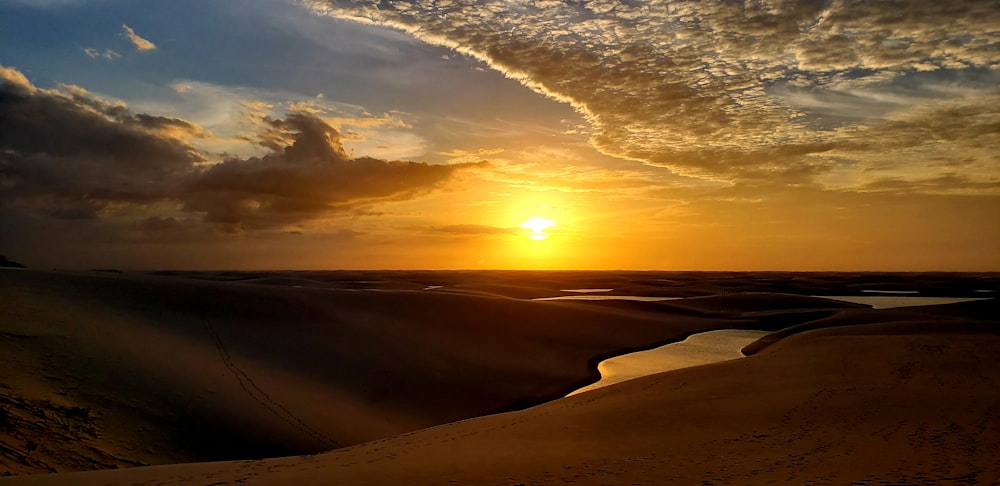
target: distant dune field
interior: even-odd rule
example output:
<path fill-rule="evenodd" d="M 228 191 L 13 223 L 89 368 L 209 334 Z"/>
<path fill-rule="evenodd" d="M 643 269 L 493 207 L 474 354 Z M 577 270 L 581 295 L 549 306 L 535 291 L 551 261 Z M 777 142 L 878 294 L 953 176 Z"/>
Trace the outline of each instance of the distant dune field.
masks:
<path fill-rule="evenodd" d="M 1000 479 L 996 458 L 1000 456 L 1000 309 L 995 299 L 947 305 L 880 310 L 811 296 L 860 294 L 862 290 L 912 290 L 938 296 L 985 296 L 998 287 L 997 275 L 828 274 L 608 272 L 222 272 L 151 274 L 2 270 L 0 282 L 0 470 L 21 476 L 4 480 L 17 484 L 221 484 L 226 481 L 268 484 L 539 484 L 573 481 L 589 484 L 702 483 L 826 482 L 989 483 Z M 652 375 L 563 399 L 557 398 L 595 379 L 597 360 L 627 351 L 649 348 L 710 329 L 780 330 L 745 348 L 750 358 Z M 530 301 L 586 288 L 612 288 L 611 294 L 687 297 L 665 302 Z M 130 468 L 120 471 L 69 473 L 107 468 Z M 294 456 L 250 461 L 202 462 Z"/>

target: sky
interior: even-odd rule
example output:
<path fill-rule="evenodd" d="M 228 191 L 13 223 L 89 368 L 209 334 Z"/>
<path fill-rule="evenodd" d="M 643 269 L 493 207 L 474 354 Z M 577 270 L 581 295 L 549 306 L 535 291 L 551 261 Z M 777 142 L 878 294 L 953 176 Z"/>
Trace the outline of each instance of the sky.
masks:
<path fill-rule="evenodd" d="M 418 0 L 0 0 L 0 254 L 33 267 L 81 269 L 522 269 L 1000 271 L 1000 2 L 993 0 L 926 1 Z"/>

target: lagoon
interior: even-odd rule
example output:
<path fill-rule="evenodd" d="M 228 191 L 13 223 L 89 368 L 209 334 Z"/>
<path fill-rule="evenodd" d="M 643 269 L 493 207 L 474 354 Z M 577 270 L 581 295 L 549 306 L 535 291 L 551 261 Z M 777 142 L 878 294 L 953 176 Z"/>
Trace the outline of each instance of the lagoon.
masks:
<path fill-rule="evenodd" d="M 716 330 L 691 335 L 683 341 L 672 343 L 653 349 L 613 357 L 598 363 L 598 370 L 601 376 L 599 381 L 574 391 L 567 396 L 573 395 L 644 376 L 678 369 L 736 359 L 743 357 L 742 348 L 768 334 L 768 331 L 746 330 Z"/>

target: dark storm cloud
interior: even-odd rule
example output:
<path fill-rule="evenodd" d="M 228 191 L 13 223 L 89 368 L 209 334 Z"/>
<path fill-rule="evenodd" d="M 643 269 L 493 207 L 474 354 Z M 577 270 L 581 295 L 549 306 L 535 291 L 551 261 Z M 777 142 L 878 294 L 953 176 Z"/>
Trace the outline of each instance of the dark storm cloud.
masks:
<path fill-rule="evenodd" d="M 694 176 L 731 181 L 789 178 L 788 183 L 814 179 L 844 169 L 829 158 L 832 150 L 863 165 L 879 158 L 881 129 L 887 128 L 892 144 L 900 142 L 897 119 L 918 120 L 908 110 L 923 110 L 947 99 L 952 111 L 990 106 L 976 126 L 1000 119 L 1000 109 L 981 100 L 999 94 L 996 69 L 1000 62 L 1000 8 L 992 1 L 917 2 L 909 1 L 666 1 L 650 2 L 545 0 L 532 2 L 511 1 L 435 0 L 404 2 L 365 0 L 302 0 L 322 14 L 398 27 L 425 41 L 446 46 L 478 58 L 530 88 L 575 106 L 595 127 L 591 143 L 601 151 Z M 925 118 L 929 124 L 913 127 L 920 136 L 909 137 L 905 158 L 890 154 L 877 161 L 882 166 L 893 165 L 900 176 L 907 176 L 927 158 L 967 149 L 962 144 L 925 136 L 940 125 Z M 899 96 L 898 87 L 915 78 L 930 86 L 949 76 L 953 79 L 931 99 Z M 835 118 L 808 111 L 781 94 L 811 92 Z M 893 109 L 891 115 L 873 110 L 848 113 L 858 99 L 870 99 L 874 105 Z M 963 80 L 963 72 L 992 72 L 989 86 Z M 856 138 L 859 130 L 869 137 L 867 150 Z"/>
<path fill-rule="evenodd" d="M 12 200 L 29 201 L 32 205 L 57 217 L 70 218 L 94 217 L 101 208 L 113 203 L 142 204 L 168 197 L 178 177 L 189 172 L 195 164 L 205 160 L 195 149 L 183 141 L 161 133 L 156 125 L 163 122 L 146 123 L 100 100 L 88 96 L 78 88 L 66 87 L 59 90 L 42 90 L 20 82 L 11 74 L 0 86 L 0 189 L 8 203 Z M 109 117 L 108 112 L 119 112 L 119 117 Z"/>
<path fill-rule="evenodd" d="M 304 114 L 291 114 L 285 119 L 266 119 L 268 130 L 260 136 L 274 149 L 268 155 L 208 164 L 206 157 L 186 141 L 194 137 L 212 137 L 196 125 L 180 119 L 130 112 L 123 104 L 107 102 L 74 85 L 45 90 L 33 86 L 19 71 L 0 66 L 0 191 L 4 205 L 63 219 L 84 219 L 124 214 L 150 221 L 223 223 L 228 230 L 279 227 L 320 218 L 330 213 L 379 201 L 411 198 L 439 186 L 457 170 L 482 164 L 429 165 L 424 163 L 380 160 L 367 157 L 349 159 L 342 147 L 340 133 L 319 118 Z"/>

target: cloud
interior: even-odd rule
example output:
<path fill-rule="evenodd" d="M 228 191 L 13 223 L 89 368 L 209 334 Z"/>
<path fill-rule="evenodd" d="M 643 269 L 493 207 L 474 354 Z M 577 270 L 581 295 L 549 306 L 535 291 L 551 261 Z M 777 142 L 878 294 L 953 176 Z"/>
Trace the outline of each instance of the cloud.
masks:
<path fill-rule="evenodd" d="M 488 225 L 470 224 L 457 224 L 435 227 L 434 226 L 433 231 L 447 233 L 457 235 L 466 235 L 470 236 L 479 235 L 490 235 L 513 234 L 518 230 L 514 228 L 502 228 Z"/>
<path fill-rule="evenodd" d="M 603 193 L 604 198 L 620 197 L 664 184 L 664 180 L 655 178 L 657 171 L 632 164 L 623 169 L 617 169 L 588 160 L 589 154 L 581 154 L 565 147 L 539 145 L 524 147 L 520 151 L 508 153 L 505 158 L 489 157 L 490 169 L 481 175 L 481 179 L 503 183 L 509 187 L 534 191 L 556 191 L 566 193 Z M 457 150 L 448 155 L 459 155 L 451 161 L 484 160 L 473 152 Z M 500 155 L 502 151 L 482 149 L 478 152 L 487 155 Z"/>
<path fill-rule="evenodd" d="M 474 152 L 458 149 L 454 149 L 450 151 L 440 152 L 438 153 L 453 159 L 461 159 L 476 158 L 482 156 L 497 155 L 502 153 L 506 150 L 502 148 L 481 148 Z"/>
<path fill-rule="evenodd" d="M 438 165 L 405 161 L 388 161 L 365 157 L 351 159 L 344 150 L 340 133 L 322 120 L 310 114 L 290 114 L 286 119 L 267 120 L 273 129 L 291 140 L 290 144 L 265 156 L 230 160 L 214 166 L 190 179 L 184 186 L 185 209 L 204 214 L 207 221 L 249 228 L 262 228 L 280 226 L 317 218 L 329 213 L 379 201 L 409 199 L 437 187 L 450 178 L 455 171 L 484 164 Z"/>
<path fill-rule="evenodd" d="M 0 66 L 0 189 L 4 201 L 23 210 L 62 219 L 85 219 L 127 217 L 155 222 L 157 227 L 182 221 L 207 223 L 230 231 L 276 228 L 299 224 L 381 201 L 410 199 L 442 185 L 457 171 L 485 164 L 430 165 L 425 163 L 349 157 L 343 147 L 341 134 L 322 119 L 309 114 L 293 113 L 284 118 L 264 118 L 269 131 L 257 135 L 268 141 L 269 153 L 259 157 L 233 158 L 214 165 L 188 141 L 212 135 L 200 127 L 183 119 L 131 112 L 123 103 L 103 100 L 76 86 L 64 85 L 52 90 L 35 87 L 17 70 Z"/>
<path fill-rule="evenodd" d="M 102 52 L 95 48 L 89 47 L 82 49 L 85 54 L 89 57 L 93 59 L 101 58 L 107 60 L 113 60 L 121 57 L 121 55 L 114 51 L 110 49 L 106 49 Z"/>
<path fill-rule="evenodd" d="M 36 89 L 23 73 L 13 68 L 0 65 L 0 80 L 11 86 L 12 89 L 23 91 L 30 94 L 36 91 Z"/>
<path fill-rule="evenodd" d="M 136 34 L 132 28 L 124 24 L 122 26 L 122 33 L 138 51 L 150 51 L 156 49 L 156 45 L 152 42 Z"/>
<path fill-rule="evenodd" d="M 894 123 L 891 115 L 959 98 L 964 103 L 1000 94 L 1000 12 L 992 3 L 975 0 L 912 3 L 907 1 L 755 2 L 706 1 L 625 2 L 617 0 L 522 2 L 468 2 L 455 0 L 388 2 L 361 0 L 303 0 L 319 13 L 402 29 L 423 40 L 472 56 L 536 91 L 574 106 L 594 127 L 590 143 L 604 153 L 670 169 L 679 174 L 724 181 L 777 180 L 798 184 L 813 183 L 840 169 L 828 154 L 835 152 L 857 164 L 867 164 L 881 148 L 876 137 L 862 150 L 855 135 L 859 132 L 877 136 Z M 943 151 L 965 151 L 951 140 L 913 136 L 903 147 L 912 157 L 898 158 L 883 170 L 897 170 L 901 175 Z M 945 79 L 961 90 L 907 99 L 914 104 L 879 103 L 869 108 L 847 94 L 854 90 L 889 93 L 911 89 L 913 84 L 934 85 Z M 940 124 L 917 126 L 915 133 L 935 131 Z M 986 159 L 994 174 L 998 172 L 995 160 Z M 975 77 L 993 80 L 984 85 Z M 894 147 L 903 139 L 893 136 Z"/>
<path fill-rule="evenodd" d="M 975 182 L 964 176 L 952 172 L 939 177 L 913 180 L 903 180 L 899 178 L 885 178 L 867 184 L 859 190 L 863 192 L 890 192 L 913 193 L 949 194 L 966 194 L 970 193 L 995 194 L 1000 194 L 1000 181 L 988 182 Z"/>
<path fill-rule="evenodd" d="M 62 86 L 58 89 L 38 89 L 15 70 L 4 67 L 4 83 L 0 83 L 0 189 L 7 201 L 18 200 L 59 218 L 94 218 L 100 210 L 114 204 L 144 204 L 169 196 L 171 182 L 203 160 L 202 156 L 182 140 L 165 134 L 164 126 L 176 122 L 156 117 L 132 115 L 120 105 L 95 98 L 76 86 Z"/>
<path fill-rule="evenodd" d="M 191 141 L 213 162 L 220 162 L 225 158 L 259 156 L 265 153 L 264 149 L 273 150 L 291 142 L 286 133 L 271 143 L 266 143 L 260 132 L 270 132 L 279 135 L 264 119 L 282 117 L 287 113 L 306 113 L 321 119 L 339 132 L 347 152 L 367 155 L 384 159 L 419 159 L 426 150 L 427 141 L 411 131 L 412 114 L 395 111 L 372 113 L 362 106 L 341 102 L 329 97 L 320 98 L 284 90 L 275 90 L 244 86 L 222 85 L 199 81 L 181 79 L 157 90 L 153 96 L 131 102 L 131 106 L 138 110 L 157 113 L 185 120 L 202 127 L 215 136 Z"/>

